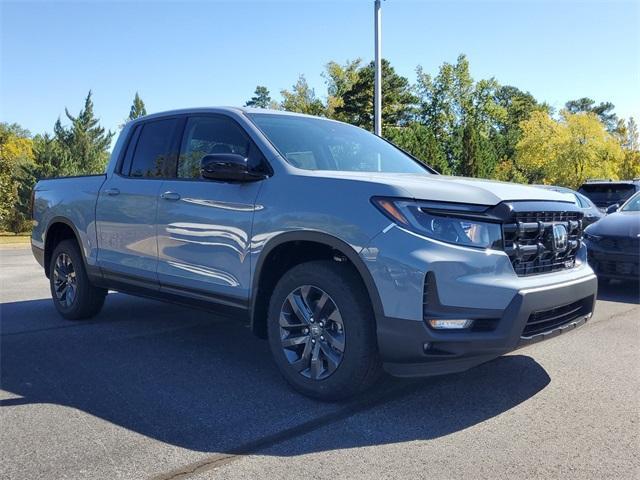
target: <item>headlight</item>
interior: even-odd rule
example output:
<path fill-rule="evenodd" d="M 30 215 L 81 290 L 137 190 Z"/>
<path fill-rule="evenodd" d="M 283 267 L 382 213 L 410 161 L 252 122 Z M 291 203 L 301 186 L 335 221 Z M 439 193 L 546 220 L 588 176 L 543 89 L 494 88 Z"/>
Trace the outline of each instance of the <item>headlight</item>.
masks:
<path fill-rule="evenodd" d="M 497 223 L 481 221 L 471 217 L 478 217 L 487 207 L 481 206 L 414 201 L 402 199 L 375 197 L 371 201 L 380 211 L 398 225 L 430 238 L 449 243 L 466 246 L 480 248 L 502 249 L 502 238 L 501 225 Z"/>

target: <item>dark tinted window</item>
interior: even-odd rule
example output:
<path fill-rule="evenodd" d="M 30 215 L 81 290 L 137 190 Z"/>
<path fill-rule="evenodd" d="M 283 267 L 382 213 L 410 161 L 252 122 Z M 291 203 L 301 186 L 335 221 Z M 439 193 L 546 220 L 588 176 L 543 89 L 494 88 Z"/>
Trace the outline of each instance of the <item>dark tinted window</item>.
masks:
<path fill-rule="evenodd" d="M 583 194 L 593 201 L 597 206 L 605 206 L 624 202 L 635 193 L 635 187 L 631 184 L 614 184 L 586 184 L 580 187 L 579 192 Z"/>
<path fill-rule="evenodd" d="M 233 153 L 248 157 L 251 143 L 245 132 L 232 120 L 223 116 L 217 117 L 193 117 L 188 119 L 184 134 L 178 166 L 178 178 L 200 178 L 200 164 L 202 157 L 208 154 L 223 153 Z"/>
<path fill-rule="evenodd" d="M 179 119 L 166 119 L 145 123 L 142 127 L 135 150 L 132 161 L 129 176 L 133 177 L 154 178 L 168 178 L 175 177 L 176 169 L 176 154 L 174 146 L 175 145 Z"/>

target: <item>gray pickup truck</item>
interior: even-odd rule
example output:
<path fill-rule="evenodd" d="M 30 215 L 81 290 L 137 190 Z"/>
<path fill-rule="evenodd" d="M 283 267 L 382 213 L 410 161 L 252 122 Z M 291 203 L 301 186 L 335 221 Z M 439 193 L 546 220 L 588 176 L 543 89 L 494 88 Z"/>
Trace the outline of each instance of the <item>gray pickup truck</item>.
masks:
<path fill-rule="evenodd" d="M 304 394 L 323 399 L 336 399 L 355 394 L 370 386 L 384 370 L 396 376 L 422 376 L 462 371 L 530 343 L 549 338 L 585 323 L 593 313 L 598 281 L 586 261 L 580 210 L 560 193 L 520 185 L 440 175 L 390 143 L 359 128 L 331 120 L 281 112 L 235 108 L 210 108 L 174 111 L 142 117 L 124 126 L 104 175 L 42 180 L 34 190 L 32 249 L 50 282 L 53 303 L 61 315 L 74 321 L 98 314 L 109 290 L 241 312 L 255 334 L 268 340 L 277 367 L 291 385 Z"/>

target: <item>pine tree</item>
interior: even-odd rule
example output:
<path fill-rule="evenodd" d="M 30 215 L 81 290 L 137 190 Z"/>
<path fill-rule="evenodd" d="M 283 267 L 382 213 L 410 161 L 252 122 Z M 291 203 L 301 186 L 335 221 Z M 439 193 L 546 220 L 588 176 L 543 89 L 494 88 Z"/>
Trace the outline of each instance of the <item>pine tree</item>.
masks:
<path fill-rule="evenodd" d="M 89 91 L 82 109 L 77 116 L 71 115 L 69 111 L 65 109 L 66 116 L 72 124 L 68 127 L 64 127 L 59 118 L 54 126 L 54 137 L 62 148 L 62 155 L 61 162 L 63 174 L 70 175 L 94 174 L 103 172 L 108 159 L 108 154 L 112 138 L 114 134 L 110 131 L 105 131 L 104 127 L 99 125 L 99 119 L 95 117 L 91 91 Z"/>
<path fill-rule="evenodd" d="M 382 59 L 382 125 L 401 126 L 407 125 L 412 118 L 415 104 L 419 101 L 413 93 L 408 79 L 396 73 L 394 69 L 387 60 Z M 374 62 L 359 69 L 357 73 L 357 79 L 343 95 L 341 100 L 335 110 L 335 115 L 348 122 L 369 130 L 373 130 L 374 72 Z"/>
<path fill-rule="evenodd" d="M 254 96 L 244 104 L 246 107 L 265 108 L 269 108 L 272 102 L 269 91 L 267 87 L 258 85 L 254 92 Z"/>
<path fill-rule="evenodd" d="M 129 121 L 133 120 L 139 117 L 147 115 L 146 107 L 144 103 L 137 92 L 136 92 L 130 111 L 128 118 L 128 122 Z"/>

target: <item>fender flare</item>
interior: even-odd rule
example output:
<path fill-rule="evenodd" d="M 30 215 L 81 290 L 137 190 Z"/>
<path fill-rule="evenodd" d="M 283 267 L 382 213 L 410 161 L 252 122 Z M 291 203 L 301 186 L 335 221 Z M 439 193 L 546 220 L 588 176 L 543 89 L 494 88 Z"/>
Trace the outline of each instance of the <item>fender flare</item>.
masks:
<path fill-rule="evenodd" d="M 85 269 L 90 276 L 93 272 L 93 268 L 87 262 L 85 255 L 84 248 L 82 244 L 81 238 L 77 229 L 71 220 L 65 217 L 61 216 L 56 216 L 51 218 L 47 225 L 44 235 L 44 244 L 45 258 L 46 256 L 46 252 L 47 240 L 51 227 L 55 224 L 60 223 L 64 224 L 69 227 L 72 231 L 79 248 Z M 48 275 L 48 266 L 45 260 L 44 270 Z"/>
<path fill-rule="evenodd" d="M 370 271 L 356 250 L 346 242 L 332 235 L 323 232 L 313 231 L 294 231 L 279 234 L 268 241 L 260 254 L 253 273 L 251 288 L 250 315 L 250 329 L 255 332 L 255 309 L 259 284 L 264 263 L 274 249 L 285 243 L 299 241 L 308 241 L 325 245 L 344 255 L 355 267 L 363 282 L 370 299 L 376 323 L 384 316 L 382 304 L 378 291 Z"/>

